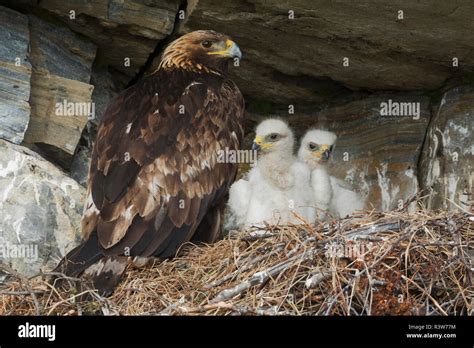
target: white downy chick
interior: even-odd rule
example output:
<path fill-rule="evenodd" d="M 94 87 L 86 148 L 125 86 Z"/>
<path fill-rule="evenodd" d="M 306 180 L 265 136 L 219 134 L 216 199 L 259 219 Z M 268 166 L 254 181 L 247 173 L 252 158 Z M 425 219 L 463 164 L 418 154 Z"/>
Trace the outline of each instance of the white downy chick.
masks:
<path fill-rule="evenodd" d="M 327 171 L 325 164 L 328 160 L 337 137 L 334 133 L 327 131 L 314 129 L 307 132 L 302 139 L 298 154 L 299 160 L 307 164 L 311 170 L 311 185 L 313 190 L 315 206 L 317 211 L 316 213 L 318 220 L 324 220 L 327 214 L 330 210 L 330 206 L 333 199 L 334 194 L 331 182 L 331 178 Z"/>
<path fill-rule="evenodd" d="M 293 154 L 294 138 L 292 131 L 285 122 L 277 119 L 270 119 L 264 121 L 257 126 L 256 135 L 252 149 L 258 151 L 258 161 L 248 174 L 248 181 L 242 179 L 233 184 L 230 190 L 229 207 L 234 220 L 239 222 L 239 227 L 248 227 L 254 225 L 261 225 L 265 222 L 273 224 L 303 223 L 293 215 L 293 211 L 306 220 L 313 221 L 315 217 L 310 185 L 310 171 L 307 165 L 298 162 Z"/>
<path fill-rule="evenodd" d="M 311 178 L 311 183 L 315 197 L 315 204 L 318 210 L 328 211 L 333 215 L 337 217 L 344 217 L 353 213 L 354 211 L 363 209 L 365 205 L 364 199 L 357 193 L 351 190 L 346 182 L 329 175 L 327 171 L 326 166 L 334 146 L 337 136 L 332 132 L 321 130 L 310 130 L 304 135 L 298 154 L 299 159 L 307 164 L 312 169 Z M 320 213 L 318 217 L 321 218 Z"/>

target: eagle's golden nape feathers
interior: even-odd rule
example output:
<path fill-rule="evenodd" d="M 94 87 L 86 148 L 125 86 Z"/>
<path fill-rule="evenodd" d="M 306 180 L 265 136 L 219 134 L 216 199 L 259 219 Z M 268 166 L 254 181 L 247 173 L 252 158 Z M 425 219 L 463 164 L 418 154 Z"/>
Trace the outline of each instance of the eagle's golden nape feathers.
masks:
<path fill-rule="evenodd" d="M 223 34 L 208 30 L 199 30 L 184 35 L 170 44 L 163 53 L 161 62 L 158 69 L 179 69 L 197 73 L 201 72 L 206 73 L 222 74 L 226 72 L 229 59 L 241 59 L 242 55 L 239 46 L 227 36 Z"/>
<path fill-rule="evenodd" d="M 158 70 L 121 93 L 110 102 L 99 127 L 93 149 L 88 182 L 88 191 L 82 224 L 84 241 L 61 261 L 55 271 L 78 277 L 90 277 L 101 294 L 110 294 L 120 280 L 128 258 L 156 256 L 161 258 L 174 256 L 182 244 L 191 241 L 213 242 L 219 233 L 225 198 L 237 172 L 237 164 L 217 162 L 218 152 L 224 149 L 239 150 L 243 139 L 244 100 L 236 85 L 226 77 L 227 62 L 234 57 L 240 57 L 238 46 L 225 35 L 211 31 L 200 31 L 187 34 L 170 44 L 165 51 Z"/>

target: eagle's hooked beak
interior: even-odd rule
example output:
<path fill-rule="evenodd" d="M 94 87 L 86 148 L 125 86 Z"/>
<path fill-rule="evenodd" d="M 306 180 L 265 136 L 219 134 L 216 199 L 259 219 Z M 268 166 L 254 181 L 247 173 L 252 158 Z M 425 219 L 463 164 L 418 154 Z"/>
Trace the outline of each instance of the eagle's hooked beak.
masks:
<path fill-rule="evenodd" d="M 212 52 L 208 52 L 208 54 L 213 55 L 220 55 L 225 57 L 234 58 L 238 58 L 239 60 L 242 58 L 242 54 L 240 49 L 238 45 L 234 42 L 232 40 L 228 39 L 225 44 L 227 44 L 226 45 L 225 49 L 217 51 Z"/>

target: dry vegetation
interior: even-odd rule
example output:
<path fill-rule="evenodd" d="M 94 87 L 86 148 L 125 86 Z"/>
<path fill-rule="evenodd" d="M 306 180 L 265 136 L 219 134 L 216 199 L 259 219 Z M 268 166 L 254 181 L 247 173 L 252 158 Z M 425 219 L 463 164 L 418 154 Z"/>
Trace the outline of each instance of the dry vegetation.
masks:
<path fill-rule="evenodd" d="M 140 268 L 130 267 L 123 282 L 112 297 L 106 299 L 89 290 L 80 291 L 73 289 L 58 291 L 41 278 L 23 279 L 17 274 L 12 275 L 12 280 L 0 289 L 0 315 L 84 315 L 89 314 L 156 315 L 474 315 L 474 261 L 474 216 L 464 213 L 390 212 L 386 213 L 369 213 L 333 222 L 329 225 L 268 226 L 264 229 L 229 234 L 226 238 L 212 245 L 199 246 L 185 245 L 180 257 Z M 84 294 L 88 295 L 88 300 L 81 300 Z"/>

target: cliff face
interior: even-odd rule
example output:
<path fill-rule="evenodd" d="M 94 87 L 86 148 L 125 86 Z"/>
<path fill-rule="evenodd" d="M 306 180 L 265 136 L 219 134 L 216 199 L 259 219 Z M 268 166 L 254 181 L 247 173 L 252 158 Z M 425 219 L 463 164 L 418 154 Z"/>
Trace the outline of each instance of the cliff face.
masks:
<path fill-rule="evenodd" d="M 12 143 L 28 147 L 64 170 L 53 174 L 67 181 L 69 175 L 84 186 L 92 146 L 98 122 L 109 100 L 127 85 L 153 70 L 164 47 L 180 33 L 198 29 L 211 29 L 231 35 L 243 51 L 244 57 L 239 66 L 232 68 L 232 76 L 244 94 L 247 102 L 247 145 L 251 139 L 256 122 L 271 115 L 286 118 L 299 137 L 310 127 L 322 127 L 335 131 L 339 137 L 331 164 L 332 173 L 346 182 L 370 201 L 368 208 L 387 210 L 400 208 L 423 189 L 426 206 L 432 209 L 469 209 L 472 199 L 474 142 L 472 134 L 474 121 L 473 75 L 474 67 L 474 3 L 468 1 L 448 2 L 430 1 L 404 2 L 343 1 L 211 0 L 41 0 L 0 0 L 0 138 Z M 18 168 L 23 147 L 9 146 L 3 154 L 0 174 L 13 162 Z M 28 193 L 20 197 L 22 202 L 29 197 L 32 208 L 36 204 L 35 185 L 24 186 Z M 14 190 L 1 195 L 6 206 L 18 198 Z M 7 187 L 16 179 L 8 173 L 2 179 Z M 14 227 L 0 230 L 10 238 Z M 71 225 L 76 233 L 79 229 L 74 216 Z M 39 157 L 29 156 L 28 162 L 42 161 Z M 20 220 L 11 220 L 11 226 L 22 226 Z M 44 231 L 51 227 L 46 222 Z"/>
<path fill-rule="evenodd" d="M 245 55 L 237 80 L 242 89 L 252 95 L 277 102 L 318 102 L 331 97 L 343 87 L 353 90 L 433 90 L 443 87 L 446 81 L 457 74 L 470 72 L 474 67 L 474 57 L 471 53 L 474 24 L 470 17 L 474 10 L 474 4 L 466 1 L 459 3 L 427 1 L 410 2 L 336 1 L 298 1 L 258 0 L 223 2 L 216 0 L 200 0 L 186 26 L 192 29 L 207 27 L 231 34 L 244 47 Z M 461 62 L 457 68 L 453 68 L 452 63 L 454 56 Z M 348 58 L 348 64 L 343 65 L 344 58 Z"/>

